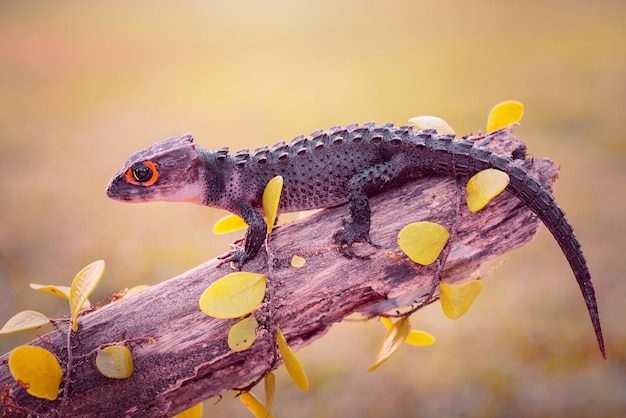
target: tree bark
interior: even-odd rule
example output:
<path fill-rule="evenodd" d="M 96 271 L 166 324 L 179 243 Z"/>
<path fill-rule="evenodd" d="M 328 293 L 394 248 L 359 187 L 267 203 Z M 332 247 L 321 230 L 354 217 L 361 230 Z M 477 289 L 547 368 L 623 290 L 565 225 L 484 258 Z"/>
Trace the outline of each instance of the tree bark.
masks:
<path fill-rule="evenodd" d="M 127 416 L 146 417 L 171 416 L 201 401 L 230 389 L 242 387 L 265 373 L 272 365 L 276 350 L 273 330 L 280 327 L 294 351 L 326 334 L 332 325 L 356 311 L 368 317 L 417 301 L 428 292 L 436 281 L 437 262 L 426 267 L 416 265 L 401 252 L 397 244 L 397 234 L 406 224 L 425 220 L 438 223 L 456 232 L 449 240 L 450 251 L 441 273 L 443 280 L 450 283 L 466 280 L 486 261 L 522 245 L 535 237 L 540 222 L 523 204 L 507 192 L 495 198 L 487 207 L 476 213 L 469 212 L 458 192 L 463 192 L 467 179 L 461 179 L 459 188 L 454 177 L 433 177 L 413 181 L 371 197 L 372 218 L 371 237 L 380 248 L 364 245 L 355 249 L 358 254 L 368 256 L 368 260 L 344 258 L 332 243 L 332 236 L 348 215 L 346 206 L 327 209 L 276 229 L 268 242 L 268 250 L 245 265 L 244 271 L 268 273 L 268 292 L 264 302 L 254 314 L 261 324 L 254 344 L 244 352 L 232 352 L 227 345 L 227 333 L 236 320 L 215 319 L 202 313 L 198 306 L 199 297 L 212 282 L 233 271 L 227 264 L 217 268 L 218 261 L 214 259 L 178 276 L 80 317 L 78 333 L 71 336 L 72 357 L 71 380 L 65 378 L 56 402 L 31 397 L 12 379 L 7 366 L 8 354 L 0 357 L 0 381 L 3 387 L 2 409 L 5 416 L 25 416 L 28 412 L 42 416 L 93 417 Z M 136 340 L 130 344 L 136 369 L 130 378 L 122 380 L 109 379 L 101 375 L 95 367 L 95 349 L 126 340 Z M 67 327 L 63 326 L 32 342 L 53 352 L 60 361 L 67 377 Z M 531 171 L 548 189 L 559 171 L 549 160 L 535 159 L 527 162 Z M 487 146 L 507 155 L 521 142 L 507 129 Z M 301 268 L 291 267 L 290 261 L 294 253 L 305 258 L 307 263 Z M 65 401 L 62 393 L 69 384 Z M 460 197 L 460 212 L 455 211 Z M 144 337 L 153 338 L 155 342 L 147 342 Z"/>

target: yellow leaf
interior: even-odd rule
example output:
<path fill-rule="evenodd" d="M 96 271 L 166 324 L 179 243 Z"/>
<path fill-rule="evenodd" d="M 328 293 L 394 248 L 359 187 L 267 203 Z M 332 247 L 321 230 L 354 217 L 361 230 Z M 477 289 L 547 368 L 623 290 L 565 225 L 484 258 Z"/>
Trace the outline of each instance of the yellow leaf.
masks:
<path fill-rule="evenodd" d="M 125 379 L 131 376 L 134 370 L 132 354 L 126 346 L 115 345 L 113 346 L 106 347 L 98 352 L 96 358 L 96 365 L 101 374 L 109 378 L 118 379 Z"/>
<path fill-rule="evenodd" d="M 75 277 L 70 288 L 70 297 L 69 301 L 70 309 L 70 313 L 72 320 L 72 329 L 75 333 L 78 328 L 78 324 L 77 320 L 78 314 L 88 297 L 93 291 L 99 282 L 104 272 L 105 264 L 101 259 L 90 264 L 81 270 Z"/>
<path fill-rule="evenodd" d="M 273 402 L 275 393 L 275 378 L 274 374 L 269 370 L 265 375 L 264 379 L 265 399 L 265 411 L 264 416 L 265 418 L 269 417 L 270 413 L 271 406 Z"/>
<path fill-rule="evenodd" d="M 203 410 L 203 403 L 199 403 L 194 406 L 185 410 L 174 416 L 174 418 L 202 418 Z"/>
<path fill-rule="evenodd" d="M 376 369 L 395 353 L 406 339 L 410 331 L 410 323 L 407 317 L 403 317 L 393 324 L 388 330 L 384 338 L 383 344 L 378 354 L 374 363 L 368 369 L 368 373 Z"/>
<path fill-rule="evenodd" d="M 467 311 L 483 288 L 483 282 L 478 280 L 472 280 L 464 283 L 451 285 L 442 282 L 440 285 L 440 297 L 442 309 L 445 315 L 451 319 L 458 319 Z"/>
<path fill-rule="evenodd" d="M 429 222 L 417 222 L 406 226 L 398 233 L 398 243 L 403 252 L 412 260 L 417 263 L 423 265 L 428 265 L 435 261 L 443 249 L 449 237 L 448 231 L 442 226 L 438 224 Z"/>
<path fill-rule="evenodd" d="M 248 314 L 255 310 L 262 301 L 265 295 L 266 279 L 266 275 L 247 272 L 237 272 L 226 275 L 209 286 L 203 293 L 200 298 L 199 303 L 200 309 L 206 314 L 218 318 L 237 318 Z"/>
<path fill-rule="evenodd" d="M 427 332 L 419 330 L 410 330 L 409 334 L 405 340 L 405 343 L 415 346 L 426 346 L 434 344 L 435 340 L 434 336 Z"/>
<path fill-rule="evenodd" d="M 52 294 L 62 298 L 69 301 L 70 288 L 69 286 L 55 285 L 44 285 L 32 283 L 28 285 L 32 288 L 32 289 L 46 293 Z M 85 301 L 81 309 L 86 309 L 91 306 L 88 300 Z"/>
<path fill-rule="evenodd" d="M 239 398 L 241 401 L 256 418 L 264 418 L 266 413 L 265 407 L 252 393 L 248 392 L 244 392 L 239 395 Z M 273 418 L 273 415 L 271 413 L 267 415 L 267 418 Z"/>
<path fill-rule="evenodd" d="M 244 229 L 248 226 L 242 218 L 236 215 L 230 214 L 220 219 L 214 224 L 213 229 L 214 234 L 225 234 L 242 229 Z"/>
<path fill-rule="evenodd" d="M 518 122 L 523 118 L 524 108 L 523 104 L 517 101 L 505 101 L 500 103 L 499 103 L 492 108 L 489 114 L 487 124 L 487 132 L 491 132 Z"/>
<path fill-rule="evenodd" d="M 394 322 L 390 319 L 386 317 L 380 317 L 382 323 L 386 328 L 388 330 L 393 326 Z"/>
<path fill-rule="evenodd" d="M 420 130 L 432 129 L 436 129 L 438 134 L 442 135 L 447 134 L 455 134 L 455 133 L 451 126 L 444 120 L 438 117 L 432 116 L 420 116 L 409 119 L 409 122 L 413 123 Z"/>
<path fill-rule="evenodd" d="M 411 345 L 418 346 L 425 346 L 434 344 L 435 340 L 434 336 L 424 331 L 410 329 L 409 333 L 404 342 Z M 388 330 L 393 326 L 393 322 L 389 318 L 385 317 L 381 317 L 381 321 Z"/>
<path fill-rule="evenodd" d="M 28 285 L 32 288 L 32 289 L 46 293 L 53 294 L 62 298 L 66 300 L 70 300 L 69 299 L 70 286 L 54 285 L 45 285 L 32 283 Z"/>
<path fill-rule="evenodd" d="M 306 263 L 306 261 L 304 258 L 294 254 L 291 260 L 291 266 L 297 268 L 303 267 Z"/>
<path fill-rule="evenodd" d="M 308 380 L 300 362 L 299 361 L 292 350 L 287 343 L 285 338 L 281 330 L 277 330 L 277 343 L 285 366 L 289 374 L 298 387 L 304 391 L 308 391 L 309 387 Z"/>
<path fill-rule="evenodd" d="M 283 176 L 276 176 L 269 181 L 264 190 L 262 201 L 263 212 L 266 219 L 268 230 L 268 234 L 272 231 L 277 215 L 278 205 L 279 207 L 280 198 L 283 186 Z"/>
<path fill-rule="evenodd" d="M 487 169 L 479 172 L 470 178 L 467 184 L 467 202 L 468 208 L 471 212 L 475 212 L 481 209 L 492 199 L 503 191 L 509 183 L 510 179 L 508 174 L 496 169 Z"/>
<path fill-rule="evenodd" d="M 133 287 L 132 287 L 127 290 L 123 297 L 126 297 L 132 294 L 137 293 L 150 287 L 149 285 L 138 285 Z"/>
<path fill-rule="evenodd" d="M 249 348 L 253 344 L 256 339 L 256 330 L 258 326 L 258 323 L 254 316 L 249 316 L 233 325 L 230 330 L 228 336 L 228 345 L 230 349 L 236 352 L 243 351 Z"/>
<path fill-rule="evenodd" d="M 50 318 L 36 311 L 30 310 L 26 310 L 14 315 L 0 330 L 0 334 L 8 334 L 14 332 L 38 328 L 49 323 L 50 323 Z"/>
<path fill-rule="evenodd" d="M 54 355 L 49 351 L 43 348 L 34 346 L 21 346 L 11 351 L 8 361 L 8 366 L 11 373 L 14 378 L 29 394 L 38 398 L 42 398 L 50 400 L 55 400 L 58 394 L 58 390 L 63 377 L 63 373 L 58 361 Z"/>

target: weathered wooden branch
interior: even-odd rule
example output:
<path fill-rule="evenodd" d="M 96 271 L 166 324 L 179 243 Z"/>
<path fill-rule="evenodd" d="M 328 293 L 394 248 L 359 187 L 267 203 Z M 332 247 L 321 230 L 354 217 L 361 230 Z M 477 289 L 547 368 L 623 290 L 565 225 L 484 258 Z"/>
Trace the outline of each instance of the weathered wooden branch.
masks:
<path fill-rule="evenodd" d="M 281 227 L 272 234 L 267 255 L 262 253 L 244 267 L 246 271 L 269 273 L 268 297 L 255 314 L 261 325 L 256 342 L 246 352 L 231 352 L 226 341 L 228 330 L 235 321 L 209 318 L 198 308 L 198 299 L 207 286 L 233 270 L 227 265 L 217 267 L 217 260 L 212 260 L 174 278 L 82 316 L 78 334 L 72 336 L 72 355 L 75 359 L 70 381 L 65 380 L 61 391 L 69 384 L 68 397 L 64 405 L 62 393 L 56 401 L 37 399 L 27 394 L 9 375 L 6 354 L 0 358 L 0 381 L 3 386 L 3 413 L 7 416 L 25 416 L 28 411 L 41 416 L 93 417 L 128 416 L 147 417 L 170 416 L 202 400 L 236 387 L 242 387 L 269 370 L 276 348 L 269 329 L 276 326 L 283 330 L 290 345 L 297 350 L 324 335 L 332 325 L 356 311 L 369 315 L 407 303 L 427 293 L 434 281 L 436 266 L 421 267 L 411 262 L 400 252 L 396 240 L 399 230 L 408 223 L 426 220 L 449 227 L 457 222 L 457 234 L 450 239 L 451 250 L 442 272 L 445 282 L 467 280 L 485 261 L 522 245 L 533 238 L 539 226 L 539 220 L 514 197 L 505 192 L 478 213 L 470 213 L 462 201 L 460 216 L 455 213 L 458 187 L 454 178 L 423 178 L 372 197 L 372 238 L 381 248 L 365 245 L 356 249 L 359 254 L 370 256 L 368 260 L 346 259 L 332 245 L 332 234 L 341 227 L 342 217 L 348 215 L 345 206 L 326 210 Z M 155 343 L 131 343 L 135 364 L 134 374 L 124 381 L 105 378 L 95 368 L 95 349 L 100 346 L 143 337 L 154 338 Z M 31 343 L 52 350 L 63 364 L 67 361 L 67 327 L 62 327 Z M 529 163 L 532 172 L 549 188 L 558 171 L 550 161 L 536 159 Z M 505 131 L 488 146 L 505 154 L 520 143 L 510 131 Z M 290 261 L 294 253 L 304 257 L 307 263 L 301 268 L 290 267 Z M 412 297 L 396 299 L 407 293 Z"/>

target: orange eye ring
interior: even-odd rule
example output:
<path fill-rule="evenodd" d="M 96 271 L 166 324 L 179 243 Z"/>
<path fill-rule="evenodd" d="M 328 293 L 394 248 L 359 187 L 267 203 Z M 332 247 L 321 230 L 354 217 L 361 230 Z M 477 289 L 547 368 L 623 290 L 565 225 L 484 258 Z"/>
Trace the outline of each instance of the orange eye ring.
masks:
<path fill-rule="evenodd" d="M 155 163 L 151 161 L 146 161 L 139 163 L 135 164 L 128 169 L 125 174 L 126 181 L 131 184 L 141 186 L 150 186 L 154 184 L 157 180 L 159 176 L 159 172 Z"/>

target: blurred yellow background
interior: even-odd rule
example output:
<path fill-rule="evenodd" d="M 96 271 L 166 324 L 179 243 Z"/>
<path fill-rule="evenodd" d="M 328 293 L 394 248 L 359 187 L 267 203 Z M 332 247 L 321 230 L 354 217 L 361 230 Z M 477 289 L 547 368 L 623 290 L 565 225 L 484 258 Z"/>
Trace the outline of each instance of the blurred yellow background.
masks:
<path fill-rule="evenodd" d="M 486 279 L 486 287 L 470 312 L 458 321 L 447 321 L 436 304 L 414 316 L 413 325 L 436 335 L 437 344 L 424 348 L 406 347 L 374 373 L 367 373 L 385 331 L 379 323 L 343 323 L 300 353 L 313 389 L 303 394 L 280 371 L 274 411 L 277 417 L 357 417 L 624 416 L 626 412 L 625 298 L 626 196 L 626 113 L 626 3 L 622 1 L 529 1 L 525 2 L 455 1 L 282 1 L 244 2 L 192 0 L 175 2 L 4 1 L 0 3 L 0 233 L 0 323 L 23 309 L 36 309 L 54 317 L 66 313 L 64 302 L 28 289 L 28 283 L 69 284 L 75 273 L 93 260 L 105 259 L 108 269 L 92 300 L 99 300 L 124 287 L 166 280 L 223 252 L 236 236 L 215 237 L 210 227 L 225 212 L 187 204 L 128 205 L 106 199 L 106 183 L 131 153 L 163 138 L 191 131 L 203 147 L 253 148 L 333 125 L 370 121 L 403 123 L 417 115 L 436 115 L 447 120 L 460 135 L 484 129 L 489 108 L 500 100 L 515 99 L 524 102 L 527 114 L 515 133 L 527 142 L 531 156 L 551 158 L 563 167 L 554 191 L 578 233 L 594 278 L 610 361 L 601 360 L 579 289 L 559 248 L 544 228 L 537 240 L 505 257 L 509 261 Z M 230 392 L 219 403 L 207 402 L 205 416 L 250 416 Z M 35 336 L 1 337 L 2 353 Z"/>

